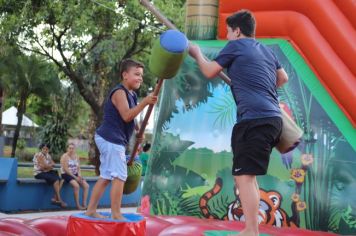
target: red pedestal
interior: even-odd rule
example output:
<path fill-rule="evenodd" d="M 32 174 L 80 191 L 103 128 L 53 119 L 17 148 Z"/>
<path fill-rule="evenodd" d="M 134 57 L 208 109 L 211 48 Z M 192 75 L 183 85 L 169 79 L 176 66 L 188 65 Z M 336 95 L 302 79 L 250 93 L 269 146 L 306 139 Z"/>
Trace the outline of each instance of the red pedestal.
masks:
<path fill-rule="evenodd" d="M 126 219 L 125 221 L 111 220 L 109 213 L 99 213 L 104 215 L 110 217 L 105 219 L 93 218 L 85 216 L 83 213 L 71 215 L 68 221 L 67 230 L 67 236 L 79 236 L 83 235 L 98 236 L 107 236 L 111 235 L 120 236 L 145 236 L 146 232 L 146 222 L 144 217 L 140 215 L 136 214 L 122 214 Z"/>

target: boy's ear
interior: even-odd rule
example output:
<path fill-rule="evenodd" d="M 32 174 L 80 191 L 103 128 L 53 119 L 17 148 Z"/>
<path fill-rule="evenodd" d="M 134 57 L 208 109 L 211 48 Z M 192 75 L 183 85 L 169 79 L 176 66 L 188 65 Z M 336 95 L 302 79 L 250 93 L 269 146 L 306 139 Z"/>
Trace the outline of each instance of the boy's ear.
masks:
<path fill-rule="evenodd" d="M 233 32 L 234 32 L 236 38 L 240 36 L 241 32 L 240 28 L 238 27 L 236 27 Z"/>
<path fill-rule="evenodd" d="M 121 75 L 123 81 L 124 79 L 125 81 L 127 74 L 127 72 L 125 71 L 123 71 Z"/>

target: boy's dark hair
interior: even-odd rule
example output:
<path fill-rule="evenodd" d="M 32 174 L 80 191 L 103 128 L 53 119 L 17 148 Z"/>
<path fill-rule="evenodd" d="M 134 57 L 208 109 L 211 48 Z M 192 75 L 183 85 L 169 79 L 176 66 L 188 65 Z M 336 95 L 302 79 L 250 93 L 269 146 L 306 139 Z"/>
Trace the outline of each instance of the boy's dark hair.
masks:
<path fill-rule="evenodd" d="M 237 28 L 240 28 L 242 34 L 243 34 L 248 37 L 254 37 L 255 35 L 256 24 L 255 19 L 252 13 L 248 10 L 243 9 L 230 16 L 226 19 L 226 24 L 234 30 Z"/>
<path fill-rule="evenodd" d="M 151 149 L 151 144 L 150 143 L 146 143 L 143 147 L 142 151 L 143 149 L 143 152 L 145 152 L 149 151 L 150 147 Z"/>
<path fill-rule="evenodd" d="M 50 149 L 50 145 L 46 143 L 41 143 L 39 147 L 39 148 L 41 151 L 43 147 L 48 147 L 46 148 Z"/>
<path fill-rule="evenodd" d="M 140 62 L 136 61 L 132 59 L 125 59 L 121 61 L 120 66 L 120 76 L 122 80 L 122 76 L 123 72 L 127 72 L 130 68 L 135 67 L 143 68 L 144 70 L 144 65 Z"/>

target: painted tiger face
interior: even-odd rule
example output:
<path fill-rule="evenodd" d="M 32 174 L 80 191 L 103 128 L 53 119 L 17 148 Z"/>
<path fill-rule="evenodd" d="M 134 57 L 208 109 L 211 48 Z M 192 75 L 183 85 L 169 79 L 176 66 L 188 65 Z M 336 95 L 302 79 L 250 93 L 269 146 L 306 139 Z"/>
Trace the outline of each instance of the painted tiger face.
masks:
<path fill-rule="evenodd" d="M 260 188 L 260 200 L 258 218 L 260 224 L 265 224 L 274 226 L 279 227 L 297 227 L 297 223 L 293 222 L 295 215 L 294 210 L 292 217 L 288 217 L 288 216 L 284 210 L 280 208 L 281 203 L 282 199 L 281 195 L 275 191 L 266 191 Z M 239 196 L 239 192 L 237 188 L 234 188 L 235 192 L 235 200 L 228 205 L 226 214 L 222 217 L 219 217 L 216 213 L 212 212 L 208 205 L 208 202 L 221 191 L 223 184 L 222 178 L 217 178 L 213 188 L 208 191 L 202 195 L 199 202 L 199 206 L 202 214 L 205 218 L 210 219 L 215 219 L 235 221 L 245 221 L 245 217 L 243 213 L 241 202 Z"/>
<path fill-rule="evenodd" d="M 276 192 L 272 191 L 268 192 L 260 188 L 260 197 L 261 195 L 260 201 L 258 219 L 260 224 L 264 224 L 271 225 L 278 227 L 283 227 L 288 225 L 286 214 L 280 207 L 281 202 L 282 198 L 280 194 Z M 239 198 L 237 195 L 236 201 L 232 202 L 228 207 L 228 220 L 241 221 L 245 221 L 245 217 L 243 213 L 241 203 Z"/>

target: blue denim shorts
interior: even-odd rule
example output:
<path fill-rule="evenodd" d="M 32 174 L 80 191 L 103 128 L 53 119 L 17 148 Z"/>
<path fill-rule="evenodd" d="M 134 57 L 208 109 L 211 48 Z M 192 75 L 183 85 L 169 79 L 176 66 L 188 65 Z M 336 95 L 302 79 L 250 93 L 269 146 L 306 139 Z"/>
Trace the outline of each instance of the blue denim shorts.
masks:
<path fill-rule="evenodd" d="M 95 133 L 95 142 L 100 152 L 100 177 L 104 179 L 111 180 L 117 178 L 125 182 L 127 178 L 127 166 L 125 152 L 125 147 L 122 145 L 115 144 L 107 141 L 99 135 Z"/>

